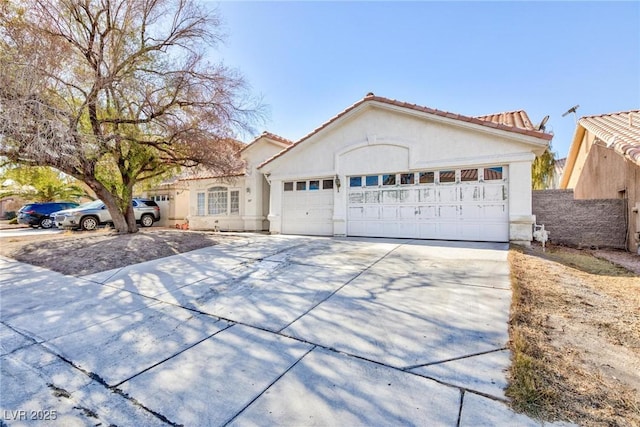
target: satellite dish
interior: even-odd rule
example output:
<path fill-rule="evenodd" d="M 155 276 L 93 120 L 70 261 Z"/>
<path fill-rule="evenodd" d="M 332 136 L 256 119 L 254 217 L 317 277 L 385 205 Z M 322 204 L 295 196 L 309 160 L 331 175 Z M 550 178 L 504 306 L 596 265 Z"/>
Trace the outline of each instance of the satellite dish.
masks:
<path fill-rule="evenodd" d="M 542 120 L 536 127 L 537 130 L 540 131 L 544 132 L 545 130 L 545 126 L 546 124 L 549 119 L 549 115 L 546 115 Z"/>

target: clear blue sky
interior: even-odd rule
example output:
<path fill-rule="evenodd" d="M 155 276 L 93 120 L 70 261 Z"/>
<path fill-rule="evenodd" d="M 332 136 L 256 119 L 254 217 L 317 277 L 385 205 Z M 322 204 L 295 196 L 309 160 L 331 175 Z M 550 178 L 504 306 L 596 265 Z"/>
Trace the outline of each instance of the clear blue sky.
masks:
<path fill-rule="evenodd" d="M 224 21 L 227 40 L 212 56 L 239 70 L 250 84 L 253 93 L 262 96 L 269 112 L 266 121 L 258 131 L 267 130 L 293 140 L 297 140 L 371 91 L 377 95 L 471 116 L 524 109 L 535 124 L 550 114 L 547 130 L 555 133 L 552 144 L 559 157 L 566 157 L 575 128 L 574 115 L 560 116 L 571 107 L 579 103 L 578 117 L 640 108 L 640 2 L 267 2 L 222 1 L 206 3 L 217 8 Z"/>

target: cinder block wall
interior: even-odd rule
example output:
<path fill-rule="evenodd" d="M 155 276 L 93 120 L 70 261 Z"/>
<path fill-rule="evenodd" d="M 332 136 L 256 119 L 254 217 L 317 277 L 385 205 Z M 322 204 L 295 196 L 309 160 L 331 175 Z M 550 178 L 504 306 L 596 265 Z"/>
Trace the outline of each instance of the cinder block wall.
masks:
<path fill-rule="evenodd" d="M 540 190 L 532 192 L 532 208 L 537 224 L 544 224 L 546 229 L 549 233 L 549 240 L 553 243 L 581 247 L 601 247 L 625 249 L 625 232 L 626 234 L 624 200 L 616 199 L 573 200 L 573 190 Z"/>

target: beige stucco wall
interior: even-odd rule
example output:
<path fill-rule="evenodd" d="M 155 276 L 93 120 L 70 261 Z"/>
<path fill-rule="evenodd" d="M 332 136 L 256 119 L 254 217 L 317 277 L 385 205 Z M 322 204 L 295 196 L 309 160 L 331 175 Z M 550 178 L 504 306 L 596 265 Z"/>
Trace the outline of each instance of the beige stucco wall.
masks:
<path fill-rule="evenodd" d="M 262 136 L 241 152 L 241 158 L 245 163 L 245 175 L 232 178 L 217 178 L 193 180 L 189 181 L 189 228 L 193 230 L 248 231 L 265 231 L 270 227 L 267 218 L 270 191 L 270 187 L 264 176 L 257 168 L 259 164 L 282 150 L 285 145 Z M 240 200 L 239 213 L 231 215 L 206 215 L 206 195 L 205 198 L 205 215 L 197 215 L 197 193 L 207 193 L 208 188 L 220 186 L 239 191 Z"/>
<path fill-rule="evenodd" d="M 640 213 L 635 212 L 636 204 L 640 204 L 640 167 L 608 148 L 599 144 L 593 144 L 579 174 L 574 173 L 575 179 L 574 198 L 579 199 L 616 199 L 627 198 L 628 221 L 627 248 L 634 253 L 638 251 L 638 233 L 640 229 Z"/>
<path fill-rule="evenodd" d="M 244 221 L 241 219 L 245 209 L 245 200 L 243 196 L 243 191 L 245 187 L 245 177 L 224 178 L 226 179 L 217 178 L 193 180 L 189 181 L 189 213 L 188 217 L 189 229 L 196 230 L 242 231 L 244 230 Z M 207 201 L 206 196 L 208 189 L 213 187 L 224 187 L 230 190 L 236 190 L 240 192 L 240 198 L 239 213 L 230 215 L 207 215 Z M 198 215 L 197 208 L 197 193 L 205 193 L 205 211 L 204 215 Z"/>
<path fill-rule="evenodd" d="M 280 233 L 282 221 L 282 182 L 286 180 L 338 176 L 345 186 L 347 175 L 355 174 L 407 172 L 451 167 L 472 166 L 508 166 L 510 233 L 511 240 L 523 243 L 530 242 L 533 219 L 531 208 L 531 164 L 535 156 L 532 151 L 543 151 L 546 141 L 526 136 L 513 134 L 420 113 L 415 114 L 393 108 L 382 108 L 375 106 L 365 107 L 353 111 L 282 156 L 264 166 L 261 172 L 268 174 L 272 185 L 269 217 L 272 232 Z M 334 201 L 334 235 L 344 235 L 346 231 L 346 191 L 336 191 Z"/>

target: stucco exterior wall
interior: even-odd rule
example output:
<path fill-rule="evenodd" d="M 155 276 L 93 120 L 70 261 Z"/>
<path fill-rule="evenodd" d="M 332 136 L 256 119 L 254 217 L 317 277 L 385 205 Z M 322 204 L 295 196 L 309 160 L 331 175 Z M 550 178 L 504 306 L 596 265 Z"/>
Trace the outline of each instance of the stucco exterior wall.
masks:
<path fill-rule="evenodd" d="M 270 187 L 263 174 L 257 168 L 260 163 L 276 154 L 282 150 L 283 146 L 272 142 L 267 138 L 263 137 L 255 142 L 241 153 L 241 157 L 244 161 L 246 170 L 244 194 L 240 197 L 245 197 L 245 207 L 242 217 L 244 224 L 243 229 L 247 231 L 265 231 L 269 229 L 269 223 L 267 219 L 269 204 Z"/>
<path fill-rule="evenodd" d="M 626 159 L 611 149 L 599 144 L 593 144 L 576 181 L 574 193 L 576 199 L 624 199 L 628 224 L 627 241 L 627 250 L 637 253 L 640 237 L 638 233 L 640 229 L 640 216 L 635 205 L 640 203 L 640 166 Z"/>
<path fill-rule="evenodd" d="M 245 211 L 246 202 L 243 193 L 245 186 L 245 177 L 237 177 L 224 179 L 219 178 L 203 179 L 189 181 L 189 213 L 188 220 L 190 229 L 195 230 L 243 231 L 244 231 L 244 220 L 241 218 Z M 224 187 L 230 190 L 234 190 L 239 191 L 240 198 L 239 211 L 237 214 L 225 215 L 209 215 L 207 212 L 207 191 L 213 187 Z M 204 214 L 199 215 L 197 210 L 198 206 L 198 193 L 205 193 L 205 199 Z"/>
<path fill-rule="evenodd" d="M 535 156 L 532 151 L 537 150 L 543 142 L 535 138 L 509 135 L 489 129 L 479 129 L 413 114 L 374 107 L 369 107 L 350 113 L 331 126 L 314 135 L 287 153 L 264 166 L 261 171 L 269 176 L 271 187 L 269 219 L 272 233 L 281 233 L 283 180 L 330 177 L 337 176 L 345 187 L 349 175 L 360 174 L 409 172 L 452 167 L 477 166 L 506 166 L 508 171 L 509 195 L 510 240 L 520 243 L 527 243 L 531 241 L 533 219 L 531 207 L 531 164 Z M 334 191 L 334 235 L 344 235 L 346 231 L 346 190 Z"/>

